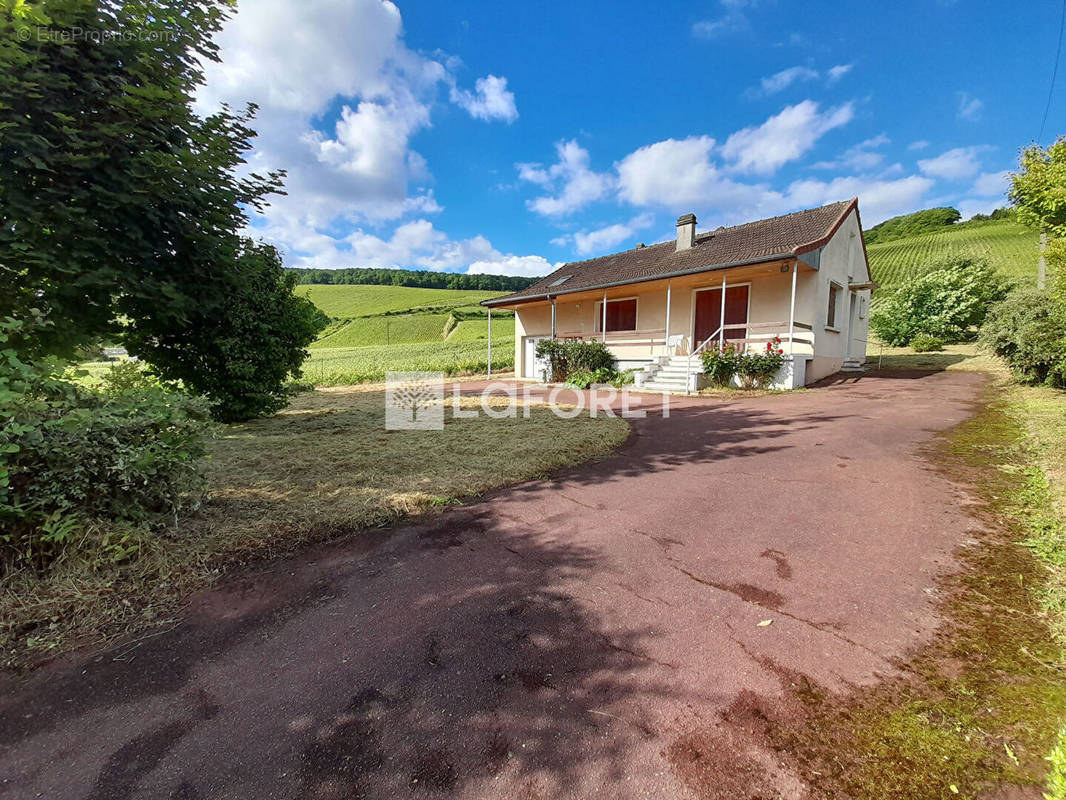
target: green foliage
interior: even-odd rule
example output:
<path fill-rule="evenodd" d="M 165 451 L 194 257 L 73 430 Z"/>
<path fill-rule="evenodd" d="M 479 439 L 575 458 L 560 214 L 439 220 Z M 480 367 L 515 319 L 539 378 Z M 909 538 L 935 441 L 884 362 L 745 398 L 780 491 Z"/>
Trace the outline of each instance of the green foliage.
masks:
<path fill-rule="evenodd" d="M 242 421 L 281 409 L 290 395 L 286 386 L 290 378 L 299 379 L 308 346 L 329 320 L 311 302 L 292 293 L 295 277 L 284 272 L 276 249 L 247 242 L 239 250 L 235 264 L 241 269 L 230 274 L 229 284 L 220 298 L 221 306 L 189 312 L 190 325 L 176 330 L 161 330 L 151 317 L 138 317 L 130 324 L 126 337 L 130 352 L 144 358 L 163 381 L 180 384 L 213 400 L 212 414 L 222 422 Z"/>
<path fill-rule="evenodd" d="M 126 360 L 114 364 L 101 376 L 100 391 L 109 395 L 119 395 L 137 391 L 149 390 L 159 386 L 158 380 L 144 369 L 138 361 Z"/>
<path fill-rule="evenodd" d="M 905 345 L 923 332 L 947 342 L 957 342 L 968 338 L 972 327 L 980 325 L 989 305 L 1006 296 L 1007 284 L 986 260 L 966 255 L 943 258 L 930 264 L 927 272 L 905 283 L 892 294 L 880 302 L 870 320 L 871 326 L 881 340 L 895 346 Z"/>
<path fill-rule="evenodd" d="M 727 344 L 722 349 L 714 348 L 705 349 L 701 355 L 705 374 L 712 385 L 720 387 L 731 386 L 739 370 L 742 355 L 733 344 Z"/>
<path fill-rule="evenodd" d="M 57 324 L 34 331 L 31 351 L 70 355 L 80 344 L 116 339 L 153 365 L 157 375 L 213 397 L 220 419 L 241 419 L 277 408 L 285 377 L 296 372 L 319 325 L 308 302 L 291 296 L 296 277 L 285 277 L 274 249 L 242 238 L 247 208 L 259 209 L 267 195 L 280 190 L 282 173 L 260 175 L 239 169 L 255 135 L 249 125 L 255 106 L 236 112 L 225 108 L 202 119 L 191 109 L 194 95 L 203 80 L 201 64 L 217 57 L 212 37 L 233 8 L 227 0 L 42 0 L 31 5 L 7 3 L 0 17 L 0 215 L 0 313 L 24 318 L 34 306 Z"/>
<path fill-rule="evenodd" d="M 767 343 L 764 350 L 757 352 L 747 352 L 740 356 L 737 373 L 739 375 L 742 388 L 760 388 L 769 386 L 785 360 L 784 351 L 780 346 L 781 339 L 776 337 Z"/>
<path fill-rule="evenodd" d="M 1022 149 L 1019 159 L 1019 171 L 1011 175 L 1011 185 L 1008 194 L 1016 209 L 1018 218 L 1022 223 L 1055 237 L 1066 237 L 1066 136 L 1061 136 L 1046 149 L 1035 144 Z"/>
<path fill-rule="evenodd" d="M 204 479 L 199 463 L 204 451 L 204 438 L 209 427 L 206 401 L 148 386 L 98 394 L 60 379 L 56 362 L 22 360 L 8 342 L 26 329 L 23 323 L 10 317 L 0 321 L 0 469 L 0 571 L 25 564 L 41 570 L 88 531 L 106 529 L 96 542 L 111 558 L 128 558 L 136 544 L 136 531 L 175 516 L 195 499 Z"/>
<path fill-rule="evenodd" d="M 874 294 L 875 304 L 880 302 L 880 297 L 909 279 L 919 276 L 928 266 L 945 257 L 968 255 L 981 257 L 989 261 L 1000 274 L 1020 282 L 1035 283 L 1038 257 L 1038 234 L 1016 222 L 1004 221 L 958 223 L 941 231 L 889 242 L 868 245 L 867 250 L 873 277 L 883 288 Z"/>
<path fill-rule="evenodd" d="M 942 351 L 944 348 L 944 342 L 938 337 L 925 333 L 919 333 L 910 341 L 910 346 L 913 351 L 918 353 Z"/>
<path fill-rule="evenodd" d="M 587 389 L 594 384 L 608 384 L 616 388 L 621 388 L 632 383 L 634 370 L 630 369 L 621 372 L 603 366 L 595 370 L 577 370 L 570 373 L 566 381 L 567 384 L 579 389 Z"/>
<path fill-rule="evenodd" d="M 1004 300 L 992 306 L 988 313 L 980 332 L 979 343 L 985 349 L 1004 359 L 1018 378 L 1025 382 L 1066 388 L 1066 311 L 1060 303 L 1046 293 L 1032 288 L 1013 292 Z"/>
<path fill-rule="evenodd" d="M 959 211 L 950 207 L 937 207 L 891 218 L 875 226 L 864 232 L 864 239 L 867 244 L 881 243 L 937 231 L 954 224 L 962 218 Z"/>
<path fill-rule="evenodd" d="M 785 358 L 780 339 L 776 337 L 767 343 L 765 349 L 757 352 L 749 352 L 738 350 L 734 345 L 728 344 L 721 349 L 713 348 L 704 351 L 701 355 L 705 374 L 713 386 L 728 387 L 733 385 L 734 379 L 738 379 L 742 388 L 749 389 L 768 386 L 776 375 L 784 362 Z"/>
<path fill-rule="evenodd" d="M 603 342 L 596 340 L 570 339 L 545 339 L 537 344 L 536 356 L 549 362 L 549 381 L 565 382 L 571 373 L 581 372 L 596 373 L 599 369 L 608 374 L 615 373 L 616 359 Z"/>
<path fill-rule="evenodd" d="M 352 268 L 334 269 L 292 268 L 291 271 L 297 275 L 297 283 L 301 285 L 313 284 L 326 285 L 380 285 L 455 290 L 471 290 L 493 292 L 515 292 L 533 285 L 539 278 L 478 274 L 465 274 L 416 270 L 373 268 Z"/>

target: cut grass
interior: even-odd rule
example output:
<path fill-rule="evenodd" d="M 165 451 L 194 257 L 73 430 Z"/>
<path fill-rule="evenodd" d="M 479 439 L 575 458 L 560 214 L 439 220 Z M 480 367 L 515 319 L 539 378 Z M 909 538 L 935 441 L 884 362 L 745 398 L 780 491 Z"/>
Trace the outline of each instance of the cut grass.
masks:
<path fill-rule="evenodd" d="M 361 529 L 388 524 L 411 514 L 427 512 L 496 487 L 542 475 L 567 465 L 603 457 L 626 438 L 629 428 L 623 420 L 603 417 L 562 420 L 542 406 L 531 406 L 530 419 L 453 418 L 449 409 L 443 431 L 385 431 L 384 400 L 381 389 L 320 390 L 299 396 L 287 409 L 270 418 L 228 427 L 212 447 L 208 500 L 197 515 L 180 521 L 178 528 L 145 538 L 140 558 L 125 565 L 88 567 L 86 559 L 71 554 L 43 578 L 24 573 L 5 576 L 0 588 L 0 654 L 6 667 L 19 666 L 79 643 L 98 643 L 160 621 L 175 611 L 181 599 L 235 566 L 288 553 L 307 543 L 356 533 Z"/>
<path fill-rule="evenodd" d="M 434 309 L 443 312 L 461 308 L 473 308 L 485 311 L 477 305 L 483 300 L 501 296 L 505 292 L 487 291 L 435 289 L 413 287 L 368 285 L 312 285 L 297 286 L 296 294 L 307 297 L 326 314 L 333 318 L 349 318 L 371 316 L 415 310 L 425 310 Z"/>

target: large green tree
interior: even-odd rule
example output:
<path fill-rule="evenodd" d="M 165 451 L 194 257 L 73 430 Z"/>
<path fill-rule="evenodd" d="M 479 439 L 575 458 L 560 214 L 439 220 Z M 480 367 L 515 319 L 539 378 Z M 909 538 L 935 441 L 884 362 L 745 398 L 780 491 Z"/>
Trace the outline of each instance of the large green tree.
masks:
<path fill-rule="evenodd" d="M 251 147 L 253 106 L 200 117 L 193 111 L 193 95 L 203 80 L 201 64 L 218 56 L 212 38 L 233 6 L 225 0 L 0 0 L 0 277 L 0 315 L 20 317 L 39 307 L 54 324 L 34 344 L 42 352 L 69 355 L 78 344 L 102 337 L 121 338 L 133 353 L 144 357 L 165 380 L 178 380 L 216 399 L 219 417 L 236 420 L 274 409 L 281 402 L 285 377 L 297 370 L 322 321 L 309 301 L 293 297 L 273 249 L 246 241 L 240 234 L 247 224 L 246 209 L 261 209 L 268 195 L 281 189 L 282 173 L 260 175 L 244 170 L 244 156 Z M 255 347 L 266 338 L 272 346 Z"/>
<path fill-rule="evenodd" d="M 1011 175 L 1011 184 L 1008 195 L 1016 209 L 1018 220 L 1048 236 L 1046 256 L 1050 271 L 1049 287 L 1060 302 L 1066 305 L 1066 137 L 1060 136 L 1046 149 L 1034 144 L 1021 150 L 1019 161 L 1019 170 Z"/>

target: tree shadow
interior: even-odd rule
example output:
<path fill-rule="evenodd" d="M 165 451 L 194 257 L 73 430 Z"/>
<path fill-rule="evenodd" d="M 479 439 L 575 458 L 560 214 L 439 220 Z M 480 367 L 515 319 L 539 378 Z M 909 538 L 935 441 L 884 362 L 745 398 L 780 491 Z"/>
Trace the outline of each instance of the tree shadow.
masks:
<path fill-rule="evenodd" d="M 650 709 L 676 694 L 669 677 L 674 667 L 648 655 L 657 631 L 610 628 L 575 591 L 597 568 L 601 557 L 593 549 L 502 529 L 486 511 L 465 508 L 395 532 L 368 553 L 352 554 L 346 544 L 320 548 L 298 564 L 280 563 L 204 594 L 180 626 L 94 656 L 44 668 L 1 700 L 0 740 L 6 745 L 0 766 L 12 789 L 28 796 L 51 785 L 51 797 L 133 797 L 147 790 L 160 797 L 263 796 L 301 798 L 484 796 L 520 796 L 522 792 L 591 794 L 630 775 L 635 750 L 659 748 Z M 70 740 L 106 742 L 107 753 L 63 750 Z M 78 784 L 84 775 L 95 775 L 93 785 Z"/>

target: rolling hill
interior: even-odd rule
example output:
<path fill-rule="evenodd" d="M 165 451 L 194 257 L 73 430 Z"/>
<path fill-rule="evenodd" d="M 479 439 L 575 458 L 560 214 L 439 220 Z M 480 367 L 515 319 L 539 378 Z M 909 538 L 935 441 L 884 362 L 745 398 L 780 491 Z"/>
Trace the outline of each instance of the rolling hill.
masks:
<path fill-rule="evenodd" d="M 311 355 L 303 367 L 305 376 L 318 384 L 337 385 L 383 380 L 387 371 L 440 371 L 450 374 L 483 371 L 487 366 L 487 312 L 478 303 L 484 299 L 501 295 L 498 291 L 456 290 L 378 285 L 300 285 L 295 292 L 310 299 L 333 320 L 310 348 Z M 505 369 L 513 366 L 514 341 L 512 315 L 497 311 L 493 316 L 493 369 Z"/>
<path fill-rule="evenodd" d="M 941 231 L 867 245 L 867 251 L 874 279 L 885 289 L 891 289 L 922 270 L 932 259 L 955 252 L 973 253 L 985 256 L 1003 274 L 1017 281 L 1035 280 L 1038 258 L 1038 235 L 1033 231 L 1009 219 L 983 222 L 968 222 L 947 227 Z"/>

